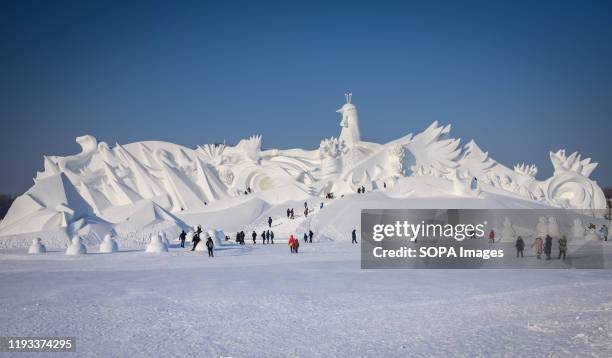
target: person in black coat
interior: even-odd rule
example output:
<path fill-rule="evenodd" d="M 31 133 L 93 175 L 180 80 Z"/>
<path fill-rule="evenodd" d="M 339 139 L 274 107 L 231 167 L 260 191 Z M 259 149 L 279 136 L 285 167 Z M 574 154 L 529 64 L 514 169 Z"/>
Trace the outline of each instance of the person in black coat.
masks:
<path fill-rule="evenodd" d="M 252 233 L 253 244 L 256 244 L 257 233 L 254 231 Z"/>
<path fill-rule="evenodd" d="M 308 243 L 308 237 L 307 233 L 304 233 L 303 238 L 304 238 L 304 242 L 307 243 Z"/>
<path fill-rule="evenodd" d="M 353 229 L 352 232 L 351 237 L 352 235 L 352 242 L 350 242 L 356 244 L 358 243 L 357 240 L 356 229 Z"/>
<path fill-rule="evenodd" d="M 213 251 L 214 247 L 214 243 L 211 237 L 209 235 L 207 238 L 206 244 L 205 242 L 207 248 L 209 257 L 214 257 Z"/>
<path fill-rule="evenodd" d="M 309 243 L 312 243 L 312 239 L 314 235 L 314 234 L 310 229 L 308 234 L 309 238 Z"/>
<path fill-rule="evenodd" d="M 262 231 L 261 235 L 262 241 L 265 245 L 265 239 L 266 241 L 265 236 L 265 231 Z"/>
<path fill-rule="evenodd" d="M 544 250 L 545 255 L 546 253 L 547 259 L 548 260 L 552 259 L 551 258 L 552 246 L 552 237 L 549 235 L 547 235 L 545 239 Z"/>
<path fill-rule="evenodd" d="M 269 227 L 271 227 L 273 221 L 271 217 L 269 217 L 268 220 Z"/>
<path fill-rule="evenodd" d="M 520 257 L 522 258 L 523 256 L 524 258 L 523 253 L 525 245 L 525 244 L 521 236 L 518 236 L 515 245 L 517 252 L 516 257 L 518 258 L 520 253 Z"/>
<path fill-rule="evenodd" d="M 184 248 L 184 246 L 186 238 L 186 234 L 184 230 L 183 229 L 180 235 L 179 234 L 179 239 L 181 243 L 180 247 Z"/>
<path fill-rule="evenodd" d="M 193 246 L 191 251 L 195 251 L 195 249 L 199 242 L 201 241 L 198 233 L 196 232 L 193 237 L 192 242 L 193 242 Z"/>
<path fill-rule="evenodd" d="M 273 231 L 270 231 L 270 234 L 271 244 L 274 244 L 274 235 Z"/>

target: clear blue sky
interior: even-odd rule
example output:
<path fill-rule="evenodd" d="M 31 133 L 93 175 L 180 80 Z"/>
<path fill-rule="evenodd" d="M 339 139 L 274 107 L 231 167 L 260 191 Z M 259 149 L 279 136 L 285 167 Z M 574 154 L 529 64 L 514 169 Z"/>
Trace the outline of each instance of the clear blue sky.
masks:
<path fill-rule="evenodd" d="M 156 139 L 192 146 L 225 140 L 233 142 L 257 132 L 263 135 L 264 147 L 317 147 L 321 138 L 339 134 L 339 118 L 334 111 L 343 103 L 345 90 L 350 89 L 359 111 L 363 139 L 381 143 L 424 128 L 433 120 L 453 124 L 453 134 L 466 142 L 472 138 L 498 161 L 509 166 L 522 161 L 537 164 L 542 179 L 552 173 L 547 151 L 554 149 L 577 150 L 601 163 L 592 176 L 602 185 L 612 185 L 612 1 L 460 1 L 348 2 L 282 1 L 152 2 L 122 1 L 3 1 L 0 5 L 0 169 L 0 192 L 18 194 L 29 188 L 36 171 L 42 168 L 42 155 L 67 155 L 79 152 L 74 137 L 89 133 L 110 144 Z"/>

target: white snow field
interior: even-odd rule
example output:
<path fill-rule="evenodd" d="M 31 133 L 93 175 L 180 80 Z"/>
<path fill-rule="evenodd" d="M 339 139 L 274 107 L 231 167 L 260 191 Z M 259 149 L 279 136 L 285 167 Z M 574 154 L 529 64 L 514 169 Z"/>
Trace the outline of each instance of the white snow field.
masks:
<path fill-rule="evenodd" d="M 501 356 L 608 357 L 612 355 L 612 270 L 360 270 L 359 246 L 343 242 L 301 244 L 300 254 L 290 254 L 286 244 L 233 246 L 217 250 L 214 258 L 174 246 L 169 253 L 161 256 L 138 251 L 123 251 L 112 255 L 93 253 L 72 258 L 56 251 L 41 255 L 29 255 L 21 249 L 0 254 L 0 332 L 5 336 L 74 336 L 77 340 L 77 357 L 159 357 L 180 356 L 203 357 L 340 357 Z M 19 353 L 20 357 L 37 357 L 51 354 Z M 525 260 L 537 261 L 529 250 Z M 607 245 L 606 256 L 611 256 Z"/>

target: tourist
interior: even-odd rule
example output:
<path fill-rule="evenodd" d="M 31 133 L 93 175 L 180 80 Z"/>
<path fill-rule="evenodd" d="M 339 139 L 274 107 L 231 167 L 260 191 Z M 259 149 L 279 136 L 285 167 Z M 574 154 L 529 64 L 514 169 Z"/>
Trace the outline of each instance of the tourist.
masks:
<path fill-rule="evenodd" d="M 295 242 L 296 240 L 293 235 L 290 235 L 289 242 L 288 240 L 288 245 L 290 248 L 290 252 L 293 253 L 294 253 L 295 249 Z"/>
<path fill-rule="evenodd" d="M 308 243 L 308 237 L 307 233 L 304 233 L 303 238 L 304 238 L 304 242 L 307 243 Z"/>
<path fill-rule="evenodd" d="M 268 218 L 268 224 L 270 228 L 271 226 L 273 221 L 271 217 Z"/>
<path fill-rule="evenodd" d="M 312 239 L 314 235 L 314 234 L 310 229 L 308 234 L 309 236 L 309 242 L 312 243 Z"/>
<path fill-rule="evenodd" d="M 192 250 L 190 251 L 195 251 L 195 249 L 198 244 L 201 240 L 200 241 L 199 233 L 196 231 L 193 236 L 192 240 L 193 244 Z"/>
<path fill-rule="evenodd" d="M 541 259 L 542 250 L 543 246 L 543 242 L 542 238 L 538 237 L 537 237 L 531 247 L 534 247 L 535 245 L 537 259 Z"/>
<path fill-rule="evenodd" d="M 182 248 L 184 248 L 184 246 L 186 238 L 186 234 L 184 230 L 183 229 L 179 236 L 179 239 L 181 243 L 180 246 Z"/>
<path fill-rule="evenodd" d="M 270 236 L 271 244 L 274 244 L 274 235 L 273 231 L 270 231 Z"/>
<path fill-rule="evenodd" d="M 304 211 L 305 218 L 306 217 L 308 217 L 309 209 L 307 206 Z"/>
<path fill-rule="evenodd" d="M 320 209 L 323 209 L 324 204 L 322 201 L 320 204 Z"/>
<path fill-rule="evenodd" d="M 291 209 L 287 208 L 287 218 L 290 218 L 290 210 Z"/>
<path fill-rule="evenodd" d="M 255 245 L 256 244 L 256 240 L 257 234 L 254 230 L 252 233 L 253 244 Z"/>
<path fill-rule="evenodd" d="M 264 243 L 265 245 L 265 231 L 262 231 L 261 236 L 263 245 Z"/>
<path fill-rule="evenodd" d="M 516 256 L 518 258 L 520 253 L 520 257 L 522 258 L 524 257 L 523 254 L 525 244 L 521 236 L 518 236 L 515 245 L 517 251 Z"/>
<path fill-rule="evenodd" d="M 565 235 L 564 235 L 558 240 L 559 246 L 559 252 L 558 259 L 561 259 L 562 256 L 564 261 L 566 259 L 567 243 L 567 239 Z"/>
<path fill-rule="evenodd" d="M 210 257 L 214 257 L 213 251 L 214 245 L 214 243 L 212 239 L 208 234 L 207 237 L 206 245 L 208 252 L 208 256 Z"/>
<path fill-rule="evenodd" d="M 547 257 L 546 259 L 549 260 L 551 259 L 552 245 L 552 238 L 550 235 L 546 235 L 544 247 L 544 253 L 545 253 Z"/>
<path fill-rule="evenodd" d="M 607 241 L 608 236 L 609 232 L 607 227 L 604 223 L 604 225 L 602 225 L 601 230 L 600 228 L 602 239 L 605 241 Z"/>
<path fill-rule="evenodd" d="M 491 229 L 489 235 L 489 243 L 494 243 L 495 239 L 495 233 L 493 229 Z"/>
<path fill-rule="evenodd" d="M 353 229 L 352 232 L 351 237 L 352 235 L 352 239 L 351 243 L 353 244 L 357 244 L 358 243 L 357 240 L 356 229 Z"/>
<path fill-rule="evenodd" d="M 265 235 L 265 239 L 269 245 L 270 241 L 270 230 L 267 230 Z"/>

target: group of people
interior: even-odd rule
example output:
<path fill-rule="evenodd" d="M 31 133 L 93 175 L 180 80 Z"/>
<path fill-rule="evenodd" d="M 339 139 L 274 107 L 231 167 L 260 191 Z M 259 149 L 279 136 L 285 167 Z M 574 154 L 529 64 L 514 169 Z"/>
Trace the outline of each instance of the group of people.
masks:
<path fill-rule="evenodd" d="M 361 194 L 365 193 L 366 189 L 364 186 L 362 186 L 357 189 L 357 193 Z"/>
<path fill-rule="evenodd" d="M 262 244 L 274 244 L 274 232 L 270 230 L 262 231 L 262 232 L 260 236 L 262 240 Z M 253 243 L 255 246 L 257 238 L 258 235 L 256 231 L 253 231 L 252 234 Z"/>
<path fill-rule="evenodd" d="M 552 252 L 552 245 L 553 239 L 550 235 L 546 235 L 544 240 L 540 237 L 536 237 L 531 247 L 535 247 L 537 259 L 541 259 L 543 252 L 546 256 L 546 260 L 551 260 Z M 558 240 L 558 247 L 559 251 L 558 255 L 558 259 L 566 260 L 567 250 L 567 239 L 565 235 L 562 235 Z M 516 251 L 517 249 L 516 257 L 524 257 L 524 253 L 525 243 L 522 237 L 519 235 L 515 243 Z"/>
<path fill-rule="evenodd" d="M 308 233 L 304 233 L 303 238 L 305 243 L 312 243 L 312 239 L 314 235 L 314 233 L 310 229 Z"/>
<path fill-rule="evenodd" d="M 193 245 L 191 251 L 195 251 L 196 248 L 201 241 L 200 235 L 201 235 L 203 230 L 199 224 L 193 234 L 192 241 Z M 210 257 L 214 257 L 214 242 L 208 233 L 206 233 L 207 239 L 206 237 L 205 245 L 207 248 L 209 258 Z M 180 247 L 185 248 L 185 242 L 187 234 L 183 229 L 179 235 Z"/>
<path fill-rule="evenodd" d="M 289 248 L 291 253 L 298 253 L 298 250 L 300 245 L 298 240 L 292 235 L 291 234 L 288 243 Z"/>

